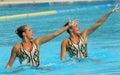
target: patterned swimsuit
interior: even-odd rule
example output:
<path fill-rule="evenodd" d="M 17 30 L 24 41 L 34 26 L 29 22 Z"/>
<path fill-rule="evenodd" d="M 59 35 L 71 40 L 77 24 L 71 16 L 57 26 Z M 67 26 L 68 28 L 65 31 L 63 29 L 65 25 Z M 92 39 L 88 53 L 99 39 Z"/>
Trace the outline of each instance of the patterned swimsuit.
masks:
<path fill-rule="evenodd" d="M 35 44 L 32 42 L 32 45 L 33 47 L 31 52 L 28 52 L 23 46 L 23 44 L 21 44 L 21 47 L 19 57 L 20 64 L 27 64 L 35 67 L 39 66 L 39 53 L 38 49 L 37 49 Z"/>
<path fill-rule="evenodd" d="M 86 58 L 87 56 L 87 44 L 86 40 L 84 40 L 80 35 L 79 42 L 80 43 L 76 44 L 69 38 L 68 41 L 67 53 L 68 52 L 70 57 L 75 57 L 82 58 Z"/>

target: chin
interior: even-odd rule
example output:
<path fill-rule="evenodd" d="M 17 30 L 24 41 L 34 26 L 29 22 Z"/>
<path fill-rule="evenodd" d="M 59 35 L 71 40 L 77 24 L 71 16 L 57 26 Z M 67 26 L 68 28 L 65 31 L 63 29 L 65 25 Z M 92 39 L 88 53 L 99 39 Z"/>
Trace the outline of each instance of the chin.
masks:
<path fill-rule="evenodd" d="M 30 38 L 33 39 L 35 37 Z"/>
<path fill-rule="evenodd" d="M 78 32 L 75 33 L 80 34 L 79 30 Z"/>
<path fill-rule="evenodd" d="M 34 37 L 29 38 L 32 40 Z"/>

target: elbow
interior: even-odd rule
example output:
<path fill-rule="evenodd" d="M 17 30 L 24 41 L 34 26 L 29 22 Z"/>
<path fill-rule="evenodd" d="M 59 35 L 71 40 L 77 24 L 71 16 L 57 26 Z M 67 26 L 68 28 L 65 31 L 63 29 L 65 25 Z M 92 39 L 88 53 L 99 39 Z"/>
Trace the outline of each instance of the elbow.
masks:
<path fill-rule="evenodd" d="M 52 38 L 54 38 L 59 34 L 54 33 L 56 34 L 52 34 Z"/>
<path fill-rule="evenodd" d="M 61 34 L 63 32 L 56 32 L 51 35 L 54 37 L 55 37 Z"/>

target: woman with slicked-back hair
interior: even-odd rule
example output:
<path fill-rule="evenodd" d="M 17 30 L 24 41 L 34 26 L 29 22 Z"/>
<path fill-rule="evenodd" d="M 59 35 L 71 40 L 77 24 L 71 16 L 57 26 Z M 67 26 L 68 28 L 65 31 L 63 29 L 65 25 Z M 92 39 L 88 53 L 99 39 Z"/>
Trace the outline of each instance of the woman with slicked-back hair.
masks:
<path fill-rule="evenodd" d="M 17 28 L 16 33 L 22 40 L 22 42 L 18 44 L 14 45 L 12 49 L 10 58 L 6 66 L 6 69 L 10 69 L 11 68 L 14 61 L 16 57 L 18 57 L 21 65 L 22 63 L 36 67 L 40 66 L 39 65 L 39 49 L 41 44 L 42 46 L 42 44 L 47 42 L 52 39 L 64 32 L 64 31 L 68 29 L 73 25 L 74 21 L 70 21 L 67 26 L 64 27 L 51 34 L 48 35 L 40 38 L 41 37 L 33 39 L 34 37 L 33 38 L 33 33 L 31 29 L 28 25 L 24 25 Z"/>
<path fill-rule="evenodd" d="M 97 28 L 101 26 L 110 15 L 119 9 L 118 5 L 116 5 L 115 8 L 114 8 L 107 13 L 94 24 L 94 25 L 87 29 L 82 32 L 80 32 L 80 28 L 77 22 L 75 23 L 74 24 L 74 25 L 66 31 L 69 33 L 70 37 L 62 41 L 61 46 L 61 57 L 60 55 L 61 59 L 61 60 L 65 60 L 66 56 L 66 52 L 68 52 L 70 57 L 73 58 L 83 59 L 88 57 L 87 50 L 87 44 L 88 36 L 94 32 Z M 68 26 L 68 24 L 65 24 L 65 26 Z"/>

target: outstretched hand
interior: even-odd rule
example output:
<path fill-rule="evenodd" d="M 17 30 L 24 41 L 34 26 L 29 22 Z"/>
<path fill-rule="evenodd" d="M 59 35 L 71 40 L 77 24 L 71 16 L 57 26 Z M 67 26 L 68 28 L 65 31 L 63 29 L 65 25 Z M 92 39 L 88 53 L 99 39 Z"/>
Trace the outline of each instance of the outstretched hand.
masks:
<path fill-rule="evenodd" d="M 116 5 L 111 11 L 112 13 L 118 11 L 119 9 L 119 7 L 117 3 Z"/>
<path fill-rule="evenodd" d="M 78 23 L 78 20 L 74 20 L 72 21 L 69 17 L 68 20 L 69 24 L 68 22 L 69 26 L 70 27 L 71 27 L 75 25 L 75 23 Z"/>

